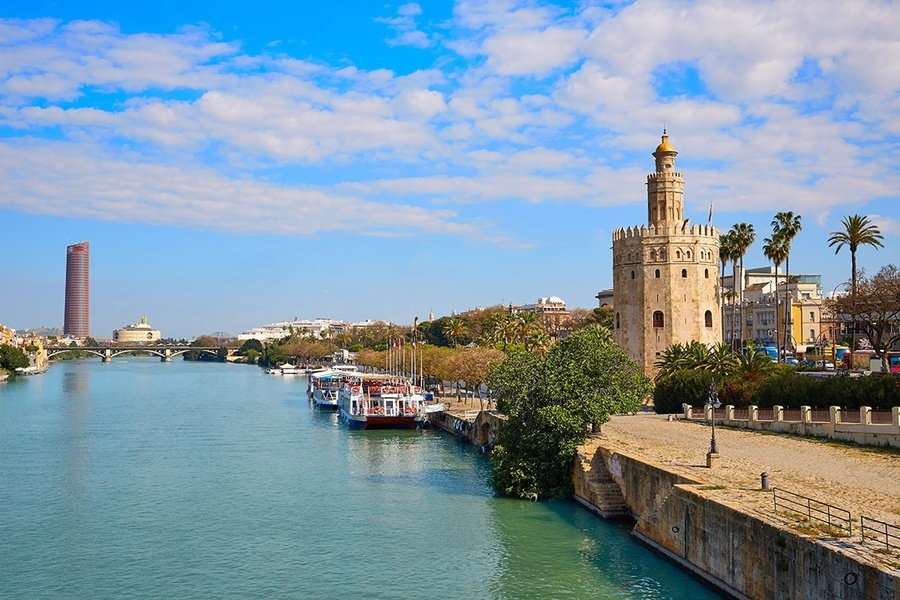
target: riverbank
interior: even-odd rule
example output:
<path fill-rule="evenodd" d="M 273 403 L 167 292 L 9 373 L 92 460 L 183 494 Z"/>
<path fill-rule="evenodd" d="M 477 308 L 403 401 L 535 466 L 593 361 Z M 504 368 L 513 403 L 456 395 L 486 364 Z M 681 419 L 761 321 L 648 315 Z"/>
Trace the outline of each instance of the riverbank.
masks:
<path fill-rule="evenodd" d="M 861 515 L 893 524 L 900 524 L 900 457 L 896 452 L 803 438 L 718 428 L 716 434 L 721 461 L 716 469 L 706 468 L 705 454 L 709 447 L 710 430 L 707 426 L 648 413 L 615 417 L 581 449 L 573 474 L 581 501 L 601 512 L 630 512 L 637 520 L 634 534 L 667 556 L 739 598 L 782 597 L 815 599 L 888 598 L 900 597 L 900 553 L 861 539 L 858 522 Z M 775 510 L 773 492 L 760 489 L 762 472 L 768 473 L 770 486 L 848 510 L 856 524 L 849 536 L 809 523 L 795 511 Z"/>

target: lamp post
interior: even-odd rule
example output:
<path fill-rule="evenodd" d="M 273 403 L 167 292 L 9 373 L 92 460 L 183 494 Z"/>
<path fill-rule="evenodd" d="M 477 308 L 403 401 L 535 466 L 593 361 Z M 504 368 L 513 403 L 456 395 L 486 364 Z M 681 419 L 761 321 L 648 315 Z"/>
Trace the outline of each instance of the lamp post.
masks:
<path fill-rule="evenodd" d="M 716 443 L 715 432 L 715 410 L 721 406 L 716 390 L 714 377 L 710 385 L 707 399 L 705 404 L 710 407 L 711 415 L 711 439 L 709 452 L 707 454 L 707 468 L 713 468 L 717 466 L 719 456 Z"/>

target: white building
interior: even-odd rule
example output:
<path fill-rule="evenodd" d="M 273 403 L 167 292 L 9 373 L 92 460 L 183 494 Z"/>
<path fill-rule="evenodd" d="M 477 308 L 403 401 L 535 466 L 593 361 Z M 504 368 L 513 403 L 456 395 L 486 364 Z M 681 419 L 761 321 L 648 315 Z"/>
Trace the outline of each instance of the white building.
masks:
<path fill-rule="evenodd" d="M 146 316 L 142 316 L 140 323 L 129 325 L 113 331 L 113 341 L 122 343 L 153 342 L 159 341 L 161 337 L 160 331 L 152 329 L 148 324 Z"/>

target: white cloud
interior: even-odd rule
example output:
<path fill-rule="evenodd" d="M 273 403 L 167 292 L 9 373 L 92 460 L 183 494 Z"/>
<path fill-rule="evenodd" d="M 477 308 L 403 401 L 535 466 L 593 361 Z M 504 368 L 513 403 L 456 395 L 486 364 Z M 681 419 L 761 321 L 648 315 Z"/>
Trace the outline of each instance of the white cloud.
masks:
<path fill-rule="evenodd" d="M 187 227 L 205 227 L 241 233 L 263 233 L 287 235 L 308 235 L 325 231 L 349 231 L 373 235 L 417 234 L 421 233 L 467 235 L 477 232 L 474 225 L 458 222 L 453 211 L 446 209 L 433 210 L 411 205 L 369 202 L 353 195 L 310 186 L 292 188 L 246 179 L 233 179 L 211 170 L 168 165 L 135 163 L 100 155 L 95 147 L 47 142 L 30 142 L 19 144 L 0 144 L 0 205 L 27 213 Z"/>

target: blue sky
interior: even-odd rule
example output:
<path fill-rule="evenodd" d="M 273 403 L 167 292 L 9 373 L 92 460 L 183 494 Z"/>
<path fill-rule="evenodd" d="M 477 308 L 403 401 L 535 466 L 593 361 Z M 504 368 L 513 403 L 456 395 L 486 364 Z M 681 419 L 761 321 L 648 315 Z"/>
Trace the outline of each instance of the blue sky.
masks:
<path fill-rule="evenodd" d="M 802 216 L 803 228 L 792 247 L 792 272 L 821 273 L 826 292 L 849 277 L 849 252 L 829 249 L 826 241 L 845 215 L 868 214 L 885 235 L 883 250 L 861 249 L 857 261 L 870 272 L 897 260 L 900 114 L 900 6 L 887 2 L 596 2 L 481 1 L 397 3 L 197 2 L 90 2 L 33 0 L 0 7 L 0 218 L 6 249 L 0 268 L 0 323 L 14 327 L 62 326 L 66 245 L 91 241 L 91 333 L 101 337 L 144 316 L 166 336 L 189 337 L 215 331 L 232 332 L 288 318 L 385 319 L 401 324 L 476 307 L 559 295 L 572 307 L 594 307 L 596 292 L 611 285 L 611 238 L 614 228 L 647 222 L 645 182 L 662 129 L 666 126 L 685 180 L 686 217 L 703 223 L 713 202 L 713 223 L 723 232 L 739 221 L 754 224 L 759 238 L 745 259 L 749 267 L 765 265 L 761 249 L 775 212 L 789 209 Z"/>

